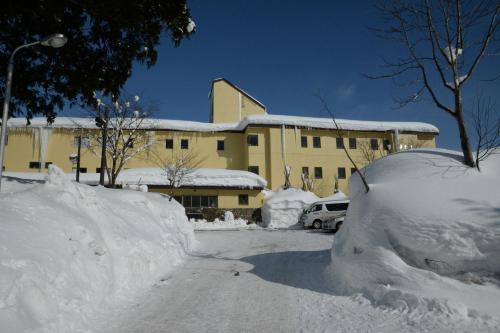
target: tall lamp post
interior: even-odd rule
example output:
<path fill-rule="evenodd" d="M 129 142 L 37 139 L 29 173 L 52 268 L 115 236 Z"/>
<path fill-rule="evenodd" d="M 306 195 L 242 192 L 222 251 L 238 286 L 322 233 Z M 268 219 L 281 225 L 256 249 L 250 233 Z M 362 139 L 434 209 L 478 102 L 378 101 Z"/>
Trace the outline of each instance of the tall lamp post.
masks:
<path fill-rule="evenodd" d="M 9 110 L 9 106 L 14 65 L 14 57 L 17 52 L 22 49 L 40 44 L 40 45 L 53 47 L 54 48 L 59 48 L 65 45 L 67 41 L 67 37 L 62 34 L 53 34 L 35 42 L 22 45 L 16 48 L 12 53 L 9 60 L 6 81 L 5 96 L 3 108 L 2 122 L 0 140 L 0 191 L 1 189 L 5 146 L 7 126 L 7 122 Z"/>

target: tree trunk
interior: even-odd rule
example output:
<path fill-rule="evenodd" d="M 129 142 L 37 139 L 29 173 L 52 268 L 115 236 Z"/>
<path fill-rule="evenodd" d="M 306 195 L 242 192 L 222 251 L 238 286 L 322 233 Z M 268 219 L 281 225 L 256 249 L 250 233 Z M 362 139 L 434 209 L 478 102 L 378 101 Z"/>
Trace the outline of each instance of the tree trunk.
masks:
<path fill-rule="evenodd" d="M 457 122 L 458 127 L 460 136 L 461 146 L 462 151 L 464 156 L 464 164 L 465 164 L 471 167 L 475 167 L 475 163 L 471 149 L 470 142 L 465 123 L 463 115 L 462 103 L 460 90 L 455 91 L 455 113 L 454 117 Z"/>
<path fill-rule="evenodd" d="M 99 182 L 101 186 L 104 186 L 104 173 L 106 169 L 106 156 L 107 136 L 107 121 L 102 129 L 102 137 L 101 142 L 102 140 L 101 153 L 100 178 L 100 182 Z"/>

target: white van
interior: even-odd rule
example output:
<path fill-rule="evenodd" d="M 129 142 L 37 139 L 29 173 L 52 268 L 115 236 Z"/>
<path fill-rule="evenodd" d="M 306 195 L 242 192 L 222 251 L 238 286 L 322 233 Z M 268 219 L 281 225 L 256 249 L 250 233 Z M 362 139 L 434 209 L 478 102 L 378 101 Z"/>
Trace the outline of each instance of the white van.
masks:
<path fill-rule="evenodd" d="M 349 200 L 332 200 L 330 201 L 319 201 L 312 204 L 306 209 L 303 212 L 300 218 L 299 222 L 302 223 L 304 228 L 308 228 L 311 227 L 315 229 L 321 229 L 323 221 L 331 220 L 340 217 L 345 216 L 349 204 Z"/>

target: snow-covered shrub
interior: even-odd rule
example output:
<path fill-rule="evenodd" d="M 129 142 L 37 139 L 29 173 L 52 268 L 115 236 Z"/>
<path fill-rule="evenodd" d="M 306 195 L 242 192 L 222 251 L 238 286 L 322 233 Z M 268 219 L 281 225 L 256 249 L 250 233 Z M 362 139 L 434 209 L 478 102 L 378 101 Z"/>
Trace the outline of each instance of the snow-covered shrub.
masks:
<path fill-rule="evenodd" d="M 109 189 L 78 184 L 70 181 L 61 169 L 51 165 L 45 184 L 9 186 L 12 192 L 0 194 L 0 332 L 36 331 L 55 332 L 84 331 L 95 313 L 103 311 L 132 296 L 157 281 L 181 260 L 194 243 L 194 234 L 185 216 L 183 207 L 174 201 L 170 202 L 159 194 Z"/>
<path fill-rule="evenodd" d="M 484 162 L 483 172 L 464 166 L 459 153 L 435 149 L 409 151 L 391 155 L 376 161 L 365 170 L 371 190 L 366 194 L 359 178 L 355 176 L 350 179 L 351 201 L 343 227 L 335 236 L 332 251 L 332 258 L 329 270 L 333 288 L 340 294 L 362 293 L 377 304 L 393 307 L 413 310 L 418 309 L 441 311 L 451 314 L 475 316 L 484 314 L 500 316 L 500 290 L 498 277 L 500 273 L 500 155 L 496 155 Z"/>

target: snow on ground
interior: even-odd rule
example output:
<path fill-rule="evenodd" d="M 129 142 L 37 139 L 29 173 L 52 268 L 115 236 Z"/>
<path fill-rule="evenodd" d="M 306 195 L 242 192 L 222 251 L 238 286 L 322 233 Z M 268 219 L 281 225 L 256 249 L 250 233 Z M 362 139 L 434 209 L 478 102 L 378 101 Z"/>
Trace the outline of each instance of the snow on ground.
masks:
<path fill-rule="evenodd" d="M 261 229 L 256 230 L 200 232 L 196 235 L 200 245 L 183 264 L 167 275 L 142 296 L 131 300 L 127 306 L 115 308 L 113 313 L 103 314 L 103 320 L 99 322 L 101 329 L 96 328 L 94 332 L 112 333 L 145 332 L 152 333 L 175 332 L 379 332 L 389 333 L 412 332 L 416 333 L 425 332 L 499 332 L 500 324 L 492 320 L 486 321 L 479 318 L 454 318 L 438 313 L 418 314 L 374 306 L 363 296 L 336 296 L 328 286 L 328 277 L 323 273 L 330 260 L 330 252 L 333 234 L 313 231 Z"/>
<path fill-rule="evenodd" d="M 313 193 L 296 188 L 290 188 L 286 189 L 280 188 L 276 192 L 268 191 L 266 197 L 264 204 L 262 207 L 262 224 L 264 227 L 277 228 L 288 228 L 297 224 L 301 215 L 303 210 L 308 207 L 312 203 L 321 199 Z"/>
<path fill-rule="evenodd" d="M 332 250 L 332 260 L 329 268 L 331 284 L 337 294 L 348 295 L 361 293 L 378 305 L 417 314 L 444 313 L 450 318 L 500 318 L 500 154 L 494 155 L 482 163 L 482 172 L 464 166 L 458 153 L 435 149 L 407 151 L 391 155 L 376 161 L 365 170 L 371 189 L 368 194 L 364 192 L 359 177 L 352 177 L 350 181 L 351 203 L 343 226 L 335 237 Z"/>
<path fill-rule="evenodd" d="M 233 230 L 254 229 L 261 228 L 254 223 L 248 224 L 247 220 L 239 218 L 235 218 L 233 213 L 230 211 L 226 211 L 223 220 L 217 219 L 213 221 L 202 220 L 190 219 L 189 221 L 195 230 Z"/>
<path fill-rule="evenodd" d="M 110 309 L 156 282 L 182 260 L 195 243 L 194 234 L 186 219 L 183 208 L 174 201 L 170 202 L 158 194 L 90 187 L 72 182 L 56 167 L 51 165 L 46 184 L 11 181 L 4 181 L 0 198 L 0 332 L 32 331 L 37 332 L 89 332 L 93 316 Z"/>

